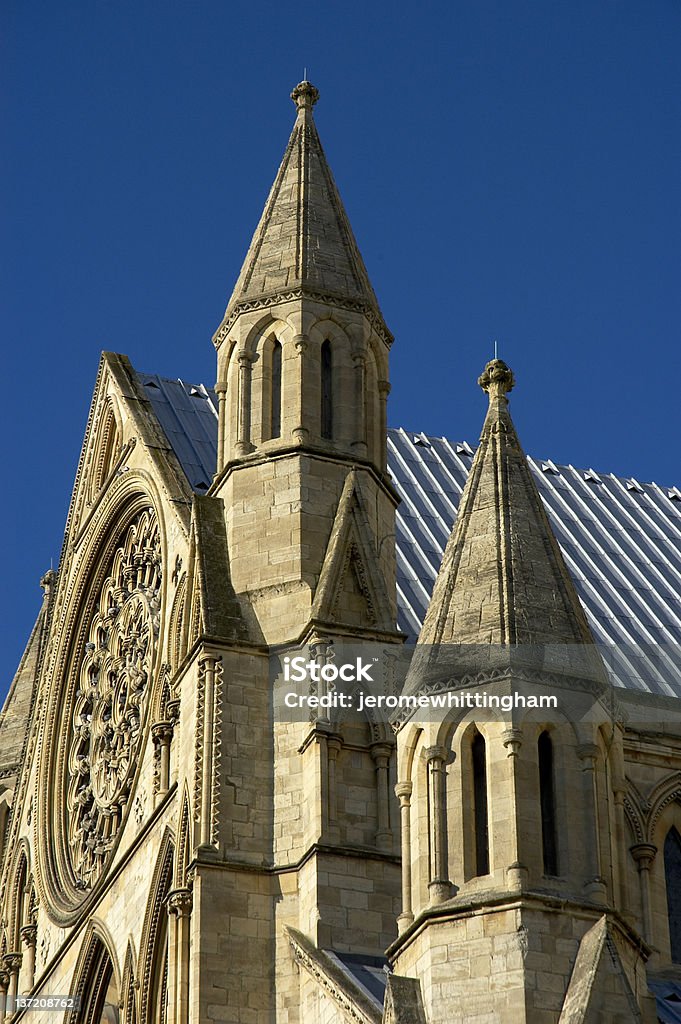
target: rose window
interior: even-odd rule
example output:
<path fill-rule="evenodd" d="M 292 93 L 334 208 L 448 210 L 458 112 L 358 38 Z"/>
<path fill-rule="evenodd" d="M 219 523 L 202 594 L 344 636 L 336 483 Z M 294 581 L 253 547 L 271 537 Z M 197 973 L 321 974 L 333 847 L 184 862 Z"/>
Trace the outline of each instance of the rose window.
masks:
<path fill-rule="evenodd" d="M 153 510 L 148 509 L 138 514 L 125 531 L 96 600 L 79 669 L 68 740 L 66 801 L 68 817 L 68 853 L 78 889 L 89 889 L 101 874 L 123 819 L 137 765 L 147 700 L 149 695 L 159 623 L 161 568 L 158 526 Z"/>

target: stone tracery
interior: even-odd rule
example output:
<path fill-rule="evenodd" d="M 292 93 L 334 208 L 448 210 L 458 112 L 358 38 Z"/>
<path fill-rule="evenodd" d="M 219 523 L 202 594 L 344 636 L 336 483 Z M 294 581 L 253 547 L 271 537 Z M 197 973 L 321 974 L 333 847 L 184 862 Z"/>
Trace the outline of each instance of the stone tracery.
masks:
<path fill-rule="evenodd" d="M 66 798 L 69 854 L 78 889 L 90 888 L 100 875 L 118 832 L 129 796 L 136 764 L 159 627 L 161 568 L 158 524 L 153 509 L 145 509 L 127 526 L 96 600 L 82 660 L 78 669 L 76 693 L 66 741 L 68 748 Z"/>

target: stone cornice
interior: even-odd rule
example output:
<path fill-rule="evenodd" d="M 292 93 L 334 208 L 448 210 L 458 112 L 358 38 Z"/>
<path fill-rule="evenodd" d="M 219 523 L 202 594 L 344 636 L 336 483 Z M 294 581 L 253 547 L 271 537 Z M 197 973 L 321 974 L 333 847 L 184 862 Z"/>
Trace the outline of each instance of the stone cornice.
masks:
<path fill-rule="evenodd" d="M 387 327 L 380 312 L 363 302 L 331 293 L 320 293 L 304 288 L 298 288 L 282 291 L 276 291 L 258 299 L 239 302 L 229 310 L 212 339 L 216 349 L 220 347 L 233 325 L 241 314 L 268 308 L 291 301 L 308 300 L 349 310 L 364 315 L 388 349 L 392 346 L 394 337 Z"/>
<path fill-rule="evenodd" d="M 607 908 L 600 904 L 581 899 L 565 897 L 538 890 L 529 890 L 521 895 L 508 891 L 489 891 L 483 895 L 460 895 L 436 907 L 428 907 L 416 917 L 412 924 L 386 949 L 386 955 L 391 962 L 430 925 L 439 922 L 514 910 L 545 910 L 549 912 L 567 912 L 572 918 L 580 918 L 587 921 L 600 918 L 605 914 L 622 935 L 638 949 L 644 961 L 648 959 L 652 950 L 642 937 L 612 908 Z"/>

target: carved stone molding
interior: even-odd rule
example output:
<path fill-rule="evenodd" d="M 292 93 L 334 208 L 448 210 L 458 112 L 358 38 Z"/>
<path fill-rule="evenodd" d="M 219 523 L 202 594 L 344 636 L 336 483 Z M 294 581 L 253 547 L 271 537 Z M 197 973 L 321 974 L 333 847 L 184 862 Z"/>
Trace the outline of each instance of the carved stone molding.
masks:
<path fill-rule="evenodd" d="M 168 895 L 167 900 L 168 915 L 180 917 L 187 916 L 192 912 L 193 901 L 192 892 L 190 888 L 180 888 L 171 891 Z"/>

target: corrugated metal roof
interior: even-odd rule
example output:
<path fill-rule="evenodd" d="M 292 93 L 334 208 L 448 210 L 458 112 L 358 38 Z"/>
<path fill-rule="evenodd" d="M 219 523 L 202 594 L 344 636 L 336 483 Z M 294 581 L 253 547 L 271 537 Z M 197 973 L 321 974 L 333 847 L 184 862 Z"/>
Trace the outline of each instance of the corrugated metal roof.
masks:
<path fill-rule="evenodd" d="M 612 677 L 618 684 L 670 695 L 681 695 L 681 627 L 681 503 L 674 488 L 660 486 L 528 458 L 533 474 L 597 641 L 605 646 Z M 398 626 L 413 640 L 418 635 L 474 453 L 472 445 L 391 428 L 388 433 L 388 469 L 403 500 L 397 511 Z M 215 473 L 217 445 L 217 400 L 211 388 L 139 373 L 139 380 L 194 490 L 204 494 Z"/>
<path fill-rule="evenodd" d="M 152 374 L 145 374 L 137 372 L 137 376 L 172 447 L 180 462 L 193 489 L 199 493 L 205 493 L 212 481 L 215 471 L 217 456 L 217 399 L 213 390 L 201 385 L 188 384 L 179 379 L 171 380 Z"/>
<path fill-rule="evenodd" d="M 387 982 L 387 960 L 382 957 L 375 957 L 363 954 L 350 954 L 327 949 L 326 953 L 336 964 L 379 1008 L 383 1007 Z"/>

